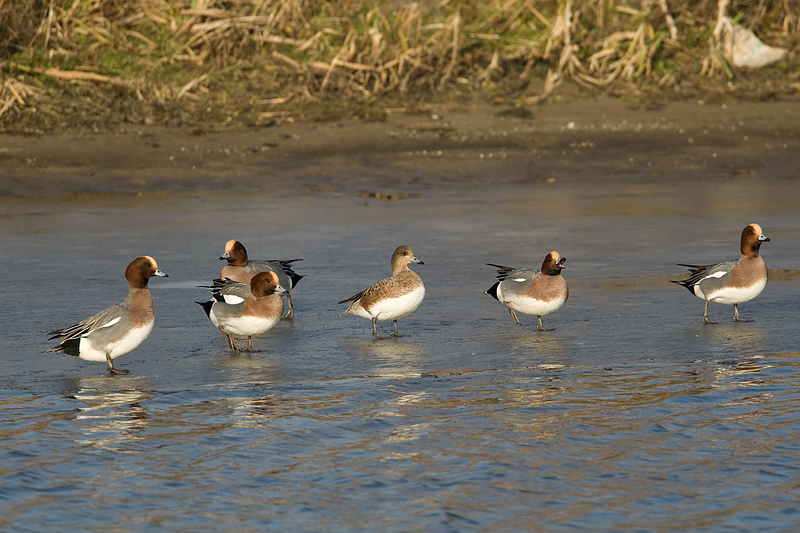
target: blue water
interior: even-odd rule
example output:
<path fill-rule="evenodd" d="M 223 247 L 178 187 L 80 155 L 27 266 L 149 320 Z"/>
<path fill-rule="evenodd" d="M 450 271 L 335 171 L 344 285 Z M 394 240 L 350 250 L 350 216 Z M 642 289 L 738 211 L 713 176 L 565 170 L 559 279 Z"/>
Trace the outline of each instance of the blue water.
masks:
<path fill-rule="evenodd" d="M 0 530 L 7 532 L 70 531 L 789 531 L 800 525 L 800 389 L 798 336 L 800 223 L 795 180 L 758 175 L 762 188 L 751 203 L 753 176 L 732 176 L 721 180 L 692 181 L 690 202 L 685 187 L 659 177 L 631 183 L 624 179 L 476 182 L 455 189 L 452 182 L 401 183 L 396 188 L 417 194 L 390 203 L 357 196 L 358 188 L 312 193 L 306 191 L 204 192 L 74 199 L 4 199 L 0 243 L 6 255 L 0 296 L 4 307 L 0 412 Z M 204 285 L 220 272 L 219 254 L 230 237 L 244 242 L 253 258 L 303 258 L 296 270 L 305 276 L 293 293 L 297 317 L 254 340 L 257 354 L 234 354 L 194 301 L 208 297 Z M 51 346 L 45 332 L 75 322 L 125 297 L 124 268 L 133 257 L 152 254 L 170 278 L 151 280 L 157 327 L 137 350 L 115 361 L 129 376 L 108 376 L 104 365 L 41 351 Z M 763 294 L 739 309 L 753 323 L 732 323 L 732 307 L 712 304 L 710 311 L 718 326 L 702 325 L 702 301 L 668 281 L 683 275 L 675 263 L 716 261 L 737 257 L 740 229 L 757 221 L 772 240 L 761 248 L 772 277 Z M 414 266 L 429 288 L 421 308 L 399 323 L 403 338 L 373 342 L 366 319 L 335 316 L 344 309 L 335 303 L 389 274 L 389 255 L 398 244 L 410 244 L 425 265 Z M 498 302 L 482 294 L 494 281 L 492 263 L 537 267 L 552 248 L 566 256 L 570 301 L 543 321 L 555 331 L 535 332 L 535 317 L 523 316 L 520 328 Z M 696 210 L 698 198 L 715 199 Z"/>
<path fill-rule="evenodd" d="M 651 529 L 748 531 L 789 527 L 798 520 L 798 354 L 765 357 L 745 370 L 721 363 L 636 364 L 614 369 L 541 366 L 525 370 L 461 372 L 423 375 L 369 376 L 282 383 L 220 383 L 206 387 L 149 389 L 140 378 L 126 383 L 98 377 L 68 385 L 60 393 L 5 392 L 2 397 L 3 531 L 280 530 L 315 531 L 348 530 L 608 530 Z"/>

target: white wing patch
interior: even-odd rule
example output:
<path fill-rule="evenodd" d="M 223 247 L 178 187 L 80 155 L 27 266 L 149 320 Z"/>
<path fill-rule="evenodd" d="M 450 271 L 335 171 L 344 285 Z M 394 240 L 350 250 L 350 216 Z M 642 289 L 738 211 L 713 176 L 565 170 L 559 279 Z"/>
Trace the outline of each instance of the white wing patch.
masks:
<path fill-rule="evenodd" d="M 224 302 L 230 305 L 235 305 L 240 303 L 244 301 L 244 299 L 240 297 L 234 295 L 230 295 L 226 294 L 227 295 L 223 295 Z"/>
<path fill-rule="evenodd" d="M 107 323 L 99 327 L 102 328 L 110 327 L 112 326 L 120 321 L 122 317 L 121 316 L 113 319 Z"/>
<path fill-rule="evenodd" d="M 122 317 L 121 316 L 115 318 L 111 320 L 105 324 L 97 328 L 82 335 L 82 337 L 86 337 L 92 333 L 94 331 L 96 331 L 100 329 L 110 327 L 114 325 L 120 321 Z"/>
<path fill-rule="evenodd" d="M 528 280 L 525 278 L 513 278 L 512 281 L 519 282 L 524 282 Z"/>
<path fill-rule="evenodd" d="M 702 281 L 709 278 L 720 278 L 727 274 L 727 272 L 723 271 L 720 271 L 713 273 L 701 279 L 700 281 Z"/>

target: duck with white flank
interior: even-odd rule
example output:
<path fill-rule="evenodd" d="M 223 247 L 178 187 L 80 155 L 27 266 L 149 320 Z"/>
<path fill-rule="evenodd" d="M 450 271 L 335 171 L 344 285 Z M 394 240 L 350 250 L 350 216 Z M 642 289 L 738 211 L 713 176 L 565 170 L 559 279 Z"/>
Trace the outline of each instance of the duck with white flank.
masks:
<path fill-rule="evenodd" d="M 70 327 L 50 332 L 51 339 L 64 338 L 58 345 L 44 352 L 62 352 L 90 361 L 107 361 L 108 371 L 113 374 L 127 374 L 129 370 L 115 368 L 112 360 L 133 350 L 147 338 L 151 331 L 154 323 L 154 312 L 152 299 L 148 286 L 149 279 L 154 276 L 168 277 L 159 269 L 155 260 L 147 255 L 132 261 L 126 269 L 125 276 L 129 284 L 129 293 L 123 302 L 108 308 Z"/>
<path fill-rule="evenodd" d="M 678 264 L 690 268 L 691 274 L 686 280 L 673 280 L 672 282 L 686 287 L 691 293 L 705 301 L 703 317 L 704 324 L 716 324 L 708 318 L 708 303 L 713 302 L 725 304 L 733 304 L 735 321 L 742 322 L 752 321 L 739 317 L 738 304 L 751 300 L 760 294 L 767 284 L 767 268 L 764 260 L 759 254 L 761 244 L 771 240 L 763 235 L 762 228 L 753 222 L 743 229 L 740 242 L 741 258 L 711 265 L 700 266 L 696 265 Z"/>
<path fill-rule="evenodd" d="M 512 317 L 517 324 L 521 324 L 515 312 L 519 312 L 538 316 L 538 331 L 548 331 L 543 326 L 541 317 L 558 309 L 567 301 L 569 294 L 567 283 L 561 274 L 566 258 L 562 258 L 557 251 L 551 251 L 544 259 L 541 270 L 530 268 L 515 269 L 501 265 L 487 264 L 498 269 L 497 282 L 485 292 L 505 305 L 509 310 Z"/>
<path fill-rule="evenodd" d="M 249 260 L 247 252 L 243 244 L 236 240 L 230 240 L 226 243 L 223 255 L 218 258 L 228 262 L 219 275 L 221 280 L 229 279 L 248 284 L 255 275 L 261 272 L 273 271 L 278 275 L 279 283 L 285 290 L 289 310 L 283 318 L 291 321 L 295 315 L 291 295 L 291 291 L 304 276 L 296 274 L 290 264 L 303 259 L 261 261 L 257 260 Z"/>
<path fill-rule="evenodd" d="M 398 333 L 397 320 L 408 315 L 418 308 L 425 295 L 425 287 L 421 278 L 407 267 L 410 263 L 425 264 L 417 259 L 411 247 L 403 245 L 396 248 L 391 258 L 392 272 L 392 277 L 381 280 L 368 288 L 339 303 L 351 303 L 347 310 L 338 316 L 349 314 L 372 319 L 372 334 L 377 339 L 385 339 L 390 337 L 378 336 L 375 322 L 392 320 L 394 324 L 394 333 L 390 336 L 397 337 L 403 336 Z"/>
<path fill-rule="evenodd" d="M 248 340 L 247 348 L 239 351 L 252 352 L 252 336 L 262 334 L 269 330 L 280 320 L 283 309 L 283 299 L 279 296 L 287 291 L 278 283 L 278 276 L 274 271 L 257 273 L 249 283 L 216 279 L 210 288 L 212 292 L 212 299 L 205 302 L 197 302 L 205 311 L 211 322 L 227 336 L 229 345 L 232 350 L 239 350 L 232 335 L 246 336 Z"/>

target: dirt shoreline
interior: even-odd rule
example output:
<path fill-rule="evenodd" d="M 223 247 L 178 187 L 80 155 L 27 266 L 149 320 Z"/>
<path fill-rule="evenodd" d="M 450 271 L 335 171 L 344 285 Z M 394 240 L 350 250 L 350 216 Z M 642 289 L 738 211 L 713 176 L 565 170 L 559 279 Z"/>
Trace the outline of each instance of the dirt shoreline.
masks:
<path fill-rule="evenodd" d="M 798 175 L 791 161 L 800 150 L 800 101 L 711 103 L 692 101 L 649 106 L 602 98 L 521 109 L 469 104 L 432 107 L 423 114 L 390 113 L 384 121 L 367 122 L 354 120 L 316 123 L 285 123 L 270 127 L 205 131 L 152 126 L 131 127 L 111 132 L 62 133 L 37 135 L 7 134 L 0 136 L 0 198 L 68 198 L 92 195 L 161 193 L 187 191 L 244 190 L 271 188 L 289 192 L 346 191 L 380 195 L 408 194 L 420 186 L 484 185 L 488 182 L 597 178 L 598 165 L 607 169 L 606 178 L 648 180 L 647 162 L 684 165 L 683 180 L 746 174 L 794 179 Z M 592 164 L 591 173 L 582 173 L 581 164 Z"/>

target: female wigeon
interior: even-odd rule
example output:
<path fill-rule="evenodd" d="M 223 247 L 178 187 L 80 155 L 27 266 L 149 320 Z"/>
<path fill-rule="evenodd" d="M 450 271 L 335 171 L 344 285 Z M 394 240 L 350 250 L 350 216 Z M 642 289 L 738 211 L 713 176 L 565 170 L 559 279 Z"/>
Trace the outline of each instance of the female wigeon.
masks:
<path fill-rule="evenodd" d="M 759 252 L 761 244 L 771 240 L 763 235 L 762 228 L 754 223 L 745 227 L 741 235 L 740 248 L 742 256 L 738 259 L 705 266 L 678 264 L 688 267 L 692 273 L 686 280 L 672 280 L 672 282 L 684 286 L 693 294 L 705 300 L 703 318 L 704 324 L 716 324 L 707 317 L 708 305 L 711 301 L 724 304 L 733 304 L 735 321 L 748 322 L 752 320 L 740 318 L 738 312 L 738 304 L 751 300 L 760 294 L 767 284 L 767 267 Z"/>
<path fill-rule="evenodd" d="M 280 320 L 283 309 L 283 300 L 279 295 L 287 291 L 278 283 L 278 275 L 273 271 L 257 273 L 248 283 L 216 279 L 211 287 L 212 299 L 205 302 L 197 302 L 205 311 L 211 322 L 227 336 L 229 345 L 232 350 L 238 350 L 232 335 L 246 336 L 248 340 L 247 348 L 241 351 L 252 352 L 252 336 L 262 334 L 269 330 Z"/>
<path fill-rule="evenodd" d="M 50 339 L 63 338 L 60 344 L 44 352 L 63 352 L 90 361 L 107 361 L 108 371 L 113 374 L 127 374 L 129 370 L 115 368 L 112 361 L 136 348 L 151 332 L 154 322 L 154 312 L 152 300 L 148 285 L 149 279 L 154 276 L 168 277 L 159 269 L 155 260 L 147 255 L 132 261 L 126 268 L 125 276 L 129 283 L 129 293 L 123 302 L 108 308 L 70 327 L 50 332 Z"/>
<path fill-rule="evenodd" d="M 292 263 L 303 259 L 261 261 L 257 260 L 249 260 L 247 251 L 242 243 L 232 238 L 226 243 L 223 255 L 218 258 L 228 262 L 221 272 L 220 279 L 228 279 L 248 284 L 257 273 L 271 271 L 278 275 L 279 283 L 285 290 L 289 310 L 283 318 L 289 320 L 293 319 L 294 314 L 291 291 L 304 276 L 296 274 L 291 267 Z"/>
<path fill-rule="evenodd" d="M 392 271 L 393 275 L 374 284 L 368 288 L 339 303 L 351 303 L 347 310 L 338 316 L 349 314 L 367 318 L 372 320 L 372 334 L 377 339 L 390 338 L 378 336 L 376 329 L 376 322 L 392 320 L 394 324 L 394 332 L 392 336 L 397 337 L 401 336 L 398 331 L 397 320 L 408 315 L 418 308 L 425 295 L 425 287 L 421 278 L 407 267 L 410 263 L 425 264 L 417 259 L 411 247 L 403 245 L 395 249 L 391 259 Z"/>
<path fill-rule="evenodd" d="M 504 304 L 509 310 L 512 317 L 517 324 L 521 325 L 515 311 L 538 316 L 538 331 L 547 331 L 542 324 L 542 316 L 557 310 L 567 301 L 569 294 L 567 283 L 561 274 L 566 258 L 561 257 L 557 251 L 551 251 L 544 260 L 540 271 L 530 268 L 515 269 L 500 265 L 488 264 L 498 269 L 497 282 L 485 292 Z"/>

